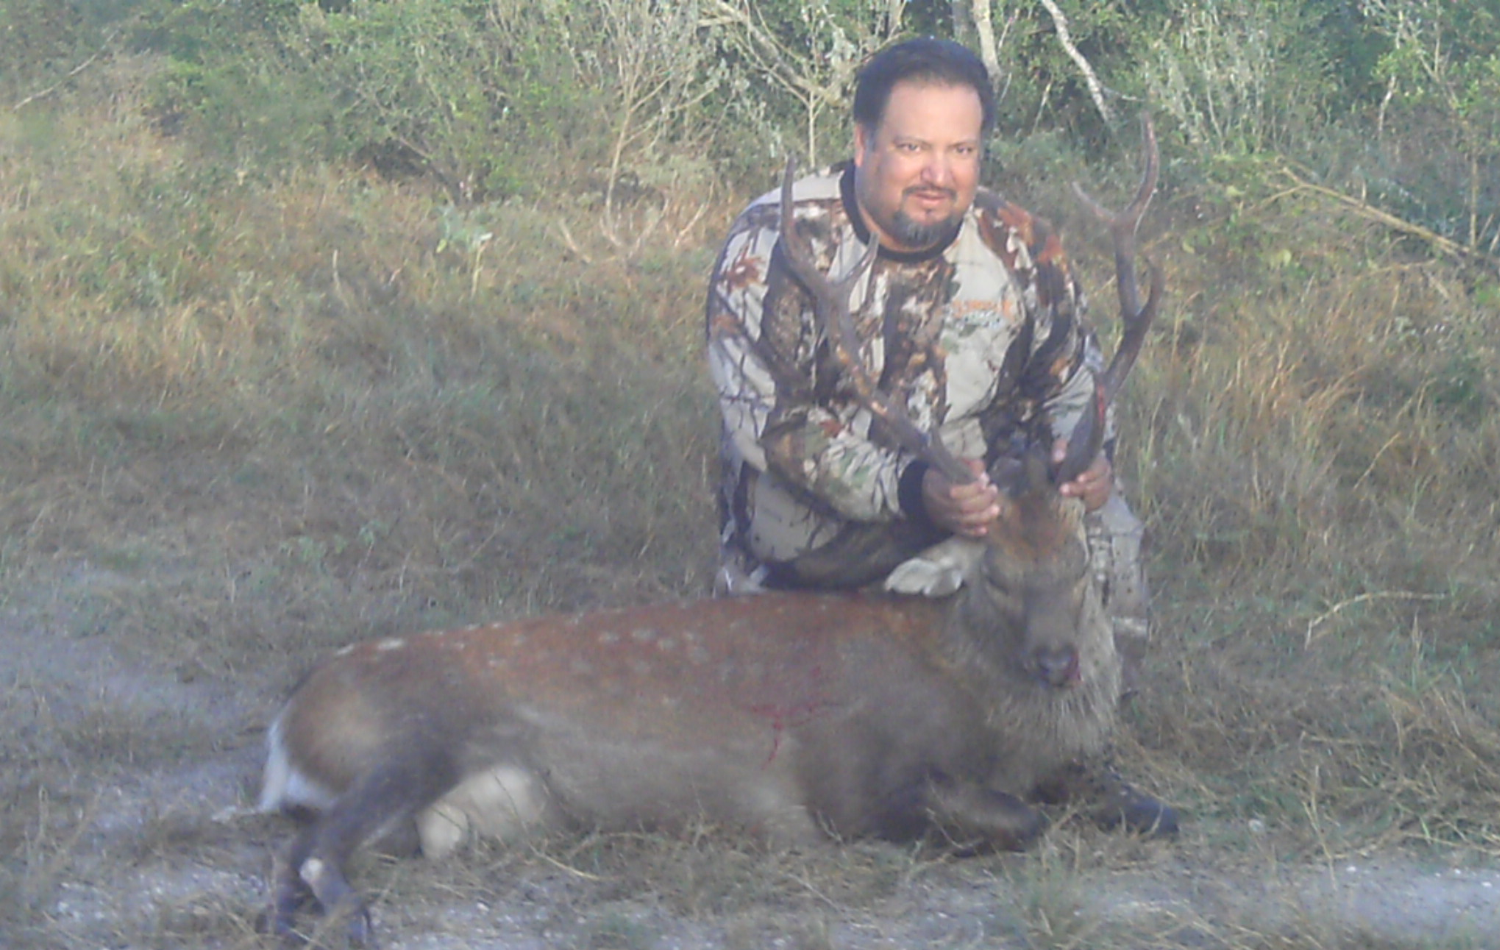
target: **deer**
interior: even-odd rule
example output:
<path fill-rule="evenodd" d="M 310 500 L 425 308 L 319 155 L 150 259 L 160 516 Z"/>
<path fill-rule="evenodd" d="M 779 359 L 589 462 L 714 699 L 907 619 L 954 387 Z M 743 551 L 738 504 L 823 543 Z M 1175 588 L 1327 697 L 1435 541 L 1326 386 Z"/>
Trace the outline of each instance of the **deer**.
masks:
<path fill-rule="evenodd" d="M 846 839 L 930 840 L 957 853 L 1025 849 L 1045 833 L 1047 804 L 1076 801 L 1102 823 L 1156 836 L 1177 833 L 1176 810 L 1126 784 L 1106 763 L 1121 694 L 1121 663 L 1089 564 L 1080 502 L 1057 491 L 1100 451 L 1105 411 L 1130 372 L 1156 311 L 1164 282 L 1153 264 L 1148 300 L 1139 303 L 1133 237 L 1155 187 L 1158 159 L 1149 121 L 1143 125 L 1143 178 L 1128 208 L 1116 215 L 1074 189 L 1112 234 L 1124 332 L 1056 471 L 1045 445 L 991 468 L 1008 499 L 956 593 L 940 599 L 883 592 L 782 592 L 535 617 L 346 645 L 304 677 L 270 725 L 260 811 L 311 815 L 273 870 L 270 925 L 283 939 L 298 940 L 297 913 L 310 899 L 328 916 L 346 920 L 351 942 L 372 941 L 371 911 L 345 875 L 345 862 L 364 842 L 414 829 L 424 855 L 439 857 L 476 835 L 512 842 L 565 829 L 673 830 L 695 819 L 750 835 L 778 848 L 811 848 Z M 920 430 L 858 363 L 849 313 L 849 293 L 873 264 L 877 240 L 849 274 L 836 281 L 819 271 L 793 221 L 790 161 L 781 187 L 782 234 L 773 255 L 810 294 L 815 318 L 865 405 L 910 448 L 957 479 L 974 477 L 932 434 Z"/>

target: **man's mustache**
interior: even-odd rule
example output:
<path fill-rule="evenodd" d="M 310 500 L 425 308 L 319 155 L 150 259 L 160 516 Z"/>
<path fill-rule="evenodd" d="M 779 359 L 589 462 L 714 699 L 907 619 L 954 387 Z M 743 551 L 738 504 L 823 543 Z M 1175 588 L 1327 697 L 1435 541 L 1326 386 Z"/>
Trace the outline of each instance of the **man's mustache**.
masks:
<path fill-rule="evenodd" d="M 939 195 L 956 201 L 957 195 L 955 190 L 933 186 L 913 186 L 904 190 L 903 196 L 915 196 L 928 197 Z"/>

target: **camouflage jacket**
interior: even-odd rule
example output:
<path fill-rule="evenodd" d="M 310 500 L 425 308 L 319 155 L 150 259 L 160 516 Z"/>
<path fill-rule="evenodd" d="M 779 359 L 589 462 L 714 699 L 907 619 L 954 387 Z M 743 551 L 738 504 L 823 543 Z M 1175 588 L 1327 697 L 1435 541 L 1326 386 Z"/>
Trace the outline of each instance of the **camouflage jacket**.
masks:
<path fill-rule="evenodd" d="M 937 427 L 946 446 L 959 457 L 993 459 L 1021 440 L 1069 432 L 1091 395 L 1100 364 L 1098 345 L 1084 322 L 1084 299 L 1048 224 L 982 188 L 954 238 L 944 246 L 911 255 L 880 250 L 870 273 L 852 293 L 851 312 L 869 375 L 924 429 Z M 779 229 L 779 191 L 758 198 L 736 219 L 710 279 L 706 318 L 709 361 L 723 416 L 721 512 L 724 541 L 753 567 L 790 560 L 827 543 L 850 523 L 927 522 L 919 482 L 926 465 L 905 451 L 860 407 L 817 328 L 808 295 L 784 269 L 769 267 Z M 819 268 L 836 280 L 856 266 L 871 238 L 854 204 L 852 163 L 794 183 L 795 214 Z"/>

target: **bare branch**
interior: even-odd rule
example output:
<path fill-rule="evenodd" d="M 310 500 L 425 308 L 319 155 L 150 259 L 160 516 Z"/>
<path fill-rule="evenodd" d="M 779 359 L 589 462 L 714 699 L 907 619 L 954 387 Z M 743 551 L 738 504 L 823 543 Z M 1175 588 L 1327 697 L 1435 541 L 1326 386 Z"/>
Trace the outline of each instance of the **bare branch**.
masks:
<path fill-rule="evenodd" d="M 99 49 L 85 60 L 67 73 L 61 80 L 49 87 L 25 97 L 12 106 L 12 111 L 18 111 L 32 102 L 44 98 L 53 94 L 67 82 L 81 73 L 93 64 L 105 50 L 113 39 L 117 31 L 112 30 L 105 38 Z"/>
<path fill-rule="evenodd" d="M 999 46 L 996 41 L 991 15 L 992 9 L 992 0 L 972 0 L 972 18 L 978 37 L 979 53 L 989 73 L 992 87 L 998 82 L 1000 77 Z"/>
<path fill-rule="evenodd" d="M 1358 198 L 1308 180 L 1287 164 L 1282 163 L 1278 171 L 1293 182 L 1292 191 L 1306 191 L 1334 201 L 1351 209 L 1359 216 L 1394 231 L 1418 238 L 1428 243 L 1440 253 L 1475 263 L 1484 264 L 1500 272 L 1500 260 L 1478 247 L 1472 247 L 1446 237 L 1420 225 L 1399 217 Z M 1496 246 L 1492 241 L 1491 250 Z"/>
<path fill-rule="evenodd" d="M 1068 55 L 1078 66 L 1083 75 L 1086 86 L 1100 114 L 1108 124 L 1113 124 L 1114 117 L 1104 97 L 1104 88 L 1098 79 L 1090 64 L 1077 48 L 1071 37 L 1068 21 L 1064 13 L 1053 0 L 1040 0 L 1053 20 L 1059 41 Z"/>

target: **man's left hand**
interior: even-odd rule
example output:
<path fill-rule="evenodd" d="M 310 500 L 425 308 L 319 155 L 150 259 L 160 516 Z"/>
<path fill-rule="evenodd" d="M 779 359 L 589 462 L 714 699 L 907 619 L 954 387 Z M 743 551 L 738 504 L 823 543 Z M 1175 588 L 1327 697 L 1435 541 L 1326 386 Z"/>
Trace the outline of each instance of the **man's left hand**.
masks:
<path fill-rule="evenodd" d="M 1077 497 L 1082 501 L 1087 511 L 1097 510 L 1107 502 L 1113 489 L 1113 471 L 1109 459 L 1101 452 L 1088 467 L 1074 479 L 1059 486 L 1059 493 L 1066 497 Z M 1058 439 L 1053 446 L 1052 459 L 1054 465 L 1061 464 L 1066 454 L 1068 442 L 1064 439 Z"/>

